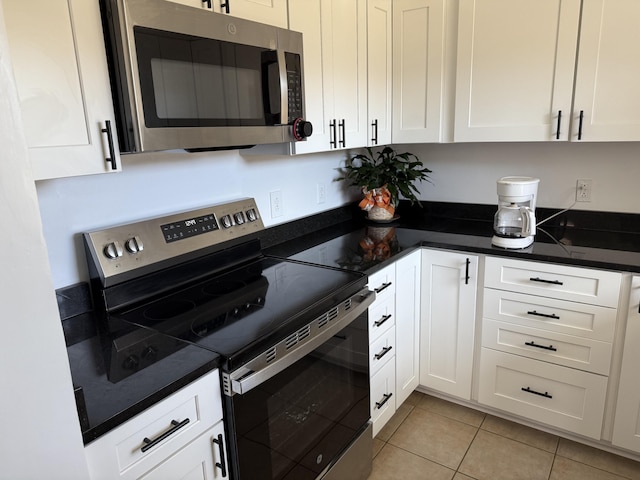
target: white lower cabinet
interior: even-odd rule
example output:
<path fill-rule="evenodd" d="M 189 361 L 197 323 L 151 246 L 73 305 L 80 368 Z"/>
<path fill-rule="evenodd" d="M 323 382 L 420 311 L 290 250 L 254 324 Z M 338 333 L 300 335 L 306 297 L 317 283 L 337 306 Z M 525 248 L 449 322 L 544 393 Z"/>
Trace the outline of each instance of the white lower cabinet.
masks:
<path fill-rule="evenodd" d="M 420 361 L 420 385 L 429 389 L 467 400 L 471 400 L 471 382 L 472 382 L 478 257 L 462 253 L 428 249 L 422 249 L 422 258 Z"/>
<path fill-rule="evenodd" d="M 227 459 L 221 457 L 225 449 L 222 407 L 218 369 L 214 370 L 124 423 L 86 446 L 85 451 L 91 479 L 162 479 L 166 478 L 209 479 L 222 478 L 222 470 L 226 469 Z"/>
<path fill-rule="evenodd" d="M 374 436 L 379 432 L 400 406 L 418 385 L 419 373 L 419 359 L 420 263 L 421 253 L 419 249 L 369 276 L 369 288 L 376 291 L 376 299 L 369 309 L 369 345 L 371 385 L 370 396 Z"/>
<path fill-rule="evenodd" d="M 613 445 L 640 453 L 640 382 L 638 382 L 638 369 L 640 365 L 640 310 L 640 275 L 632 278 L 630 298 L 624 344 L 621 374 L 615 416 L 612 439 Z"/>

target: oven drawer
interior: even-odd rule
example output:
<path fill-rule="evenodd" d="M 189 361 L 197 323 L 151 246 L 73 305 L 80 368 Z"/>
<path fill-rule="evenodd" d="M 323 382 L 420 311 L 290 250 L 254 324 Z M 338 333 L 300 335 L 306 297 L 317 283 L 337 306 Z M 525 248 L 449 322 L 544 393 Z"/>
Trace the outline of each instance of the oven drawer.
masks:
<path fill-rule="evenodd" d="M 369 322 L 369 339 L 371 343 L 390 328 L 395 325 L 395 298 L 387 296 L 381 300 L 376 300 L 369 308 L 368 314 Z"/>
<path fill-rule="evenodd" d="M 396 401 L 396 382 L 395 359 L 393 359 L 382 366 L 378 372 L 372 376 L 370 388 L 371 394 L 370 400 L 371 402 L 371 416 L 373 424 L 373 436 L 375 436 L 394 414 L 396 410 L 395 399 Z"/>
<path fill-rule="evenodd" d="M 480 379 L 478 402 L 523 417 L 595 439 L 601 439 L 601 433 L 607 382 L 607 377 L 602 376 L 485 348 L 481 348 Z"/>
<path fill-rule="evenodd" d="M 559 265 L 491 257 L 487 257 L 485 264 L 485 287 L 509 290 L 591 304 L 613 307 L 617 307 L 621 281 L 621 273 Z"/>
<path fill-rule="evenodd" d="M 370 344 L 369 352 L 370 362 L 370 374 L 373 375 L 385 364 L 392 358 L 395 357 L 395 348 L 396 344 L 395 339 L 395 326 L 385 332 L 376 340 Z"/>
<path fill-rule="evenodd" d="M 483 317 L 571 335 L 609 342 L 613 341 L 616 323 L 617 309 L 536 296 L 493 289 L 484 289 L 484 296 Z"/>
<path fill-rule="evenodd" d="M 222 420 L 222 410 L 218 369 L 192 383 L 86 446 L 85 452 L 92 480 L 101 479 L 136 479 L 152 469 L 196 438 L 214 425 Z"/>
<path fill-rule="evenodd" d="M 484 319 L 482 335 L 482 346 L 531 358 L 608 376 L 612 351 L 612 343 L 557 333 L 514 324 Z"/>
<path fill-rule="evenodd" d="M 368 285 L 370 290 L 374 290 L 376 293 L 376 300 L 372 306 L 374 306 L 379 302 L 381 302 L 388 298 L 395 298 L 395 265 L 392 264 L 373 274 L 369 275 Z"/>

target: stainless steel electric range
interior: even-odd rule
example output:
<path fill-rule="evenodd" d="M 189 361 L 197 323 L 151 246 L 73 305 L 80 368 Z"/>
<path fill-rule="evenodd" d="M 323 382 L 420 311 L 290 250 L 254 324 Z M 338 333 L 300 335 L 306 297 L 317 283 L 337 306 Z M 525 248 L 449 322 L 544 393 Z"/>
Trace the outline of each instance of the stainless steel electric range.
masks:
<path fill-rule="evenodd" d="M 108 376 L 114 382 L 144 374 L 148 367 L 174 354 L 178 345 L 189 344 L 219 354 L 231 479 L 300 479 L 367 478 L 371 468 L 367 310 L 376 295 L 367 289 L 367 277 L 361 273 L 265 255 L 260 248 L 260 233 L 265 229 L 254 199 L 245 199 L 114 227 L 84 234 L 96 307 L 101 313 L 102 329 L 123 323 L 144 328 L 132 334 L 112 335 Z"/>

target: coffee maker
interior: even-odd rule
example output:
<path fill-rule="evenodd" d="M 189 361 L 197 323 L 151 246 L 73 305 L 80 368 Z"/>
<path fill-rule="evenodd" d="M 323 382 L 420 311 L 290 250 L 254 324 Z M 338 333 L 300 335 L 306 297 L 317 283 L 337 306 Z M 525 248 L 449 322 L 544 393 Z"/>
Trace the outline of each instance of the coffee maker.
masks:
<path fill-rule="evenodd" d="M 524 249 L 533 243 L 536 230 L 535 208 L 539 179 L 530 177 L 509 176 L 501 178 L 497 181 L 498 209 L 494 217 L 494 235 L 492 239 L 492 244 L 499 247 L 510 249 Z"/>

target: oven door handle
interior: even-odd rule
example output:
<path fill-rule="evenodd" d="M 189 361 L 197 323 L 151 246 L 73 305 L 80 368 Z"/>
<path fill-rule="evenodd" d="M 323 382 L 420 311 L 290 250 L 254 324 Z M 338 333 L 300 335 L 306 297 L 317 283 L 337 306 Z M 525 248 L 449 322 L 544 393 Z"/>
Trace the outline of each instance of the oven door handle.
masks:
<path fill-rule="evenodd" d="M 367 310 L 375 299 L 376 293 L 365 288 L 351 298 L 351 305 L 349 309 L 323 327 L 314 335 L 300 341 L 283 356 L 265 365 L 263 359 L 267 352 L 262 353 L 242 367 L 230 373 L 223 373 L 223 390 L 228 397 L 237 394 L 244 394 L 268 380 L 310 353 L 339 332 Z M 260 368 L 252 368 L 252 364 L 261 364 Z"/>

